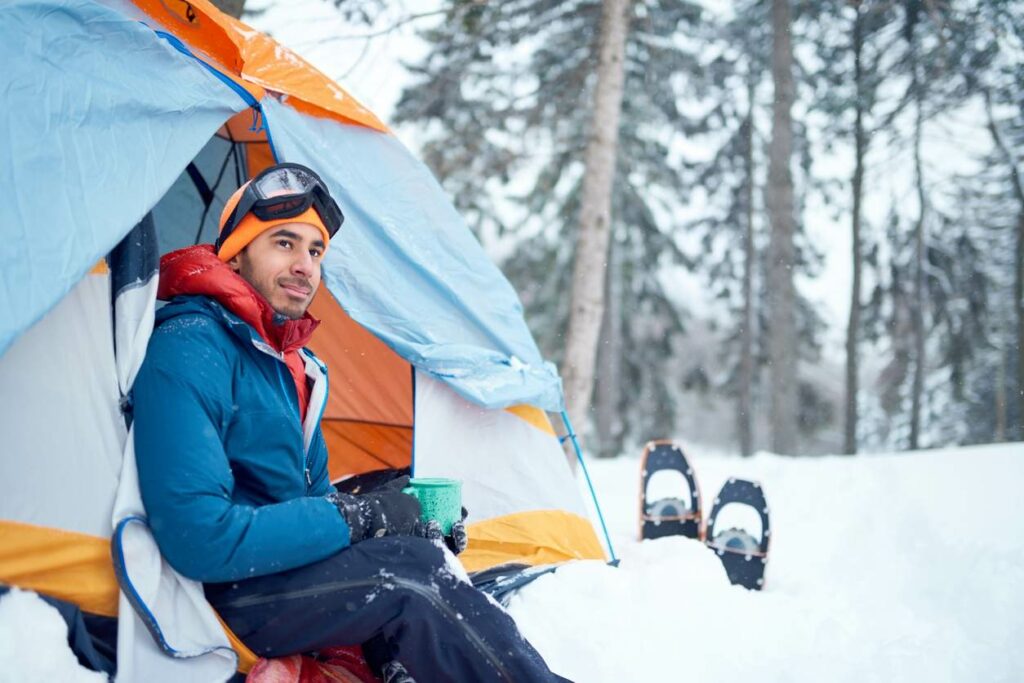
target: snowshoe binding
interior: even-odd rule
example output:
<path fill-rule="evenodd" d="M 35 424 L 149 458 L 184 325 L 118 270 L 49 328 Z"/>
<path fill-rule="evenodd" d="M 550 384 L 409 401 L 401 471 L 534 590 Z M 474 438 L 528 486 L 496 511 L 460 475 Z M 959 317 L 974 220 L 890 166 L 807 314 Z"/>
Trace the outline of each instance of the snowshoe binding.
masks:
<path fill-rule="evenodd" d="M 708 522 L 705 544 L 717 553 L 725 568 L 730 582 L 735 585 L 741 585 L 752 590 L 760 590 L 763 586 L 770 538 L 769 509 L 762 489 L 759 483 L 742 479 L 731 478 L 725 483 L 715 500 Z M 760 520 L 760 537 L 743 528 L 731 527 L 724 529 L 718 528 L 719 514 L 729 504 L 737 504 L 753 508 Z"/>
<path fill-rule="evenodd" d="M 653 539 L 675 535 L 680 535 L 699 540 L 702 522 L 702 507 L 700 491 L 694 472 L 680 446 L 670 441 L 651 441 L 645 447 L 641 463 L 640 518 L 640 539 Z M 686 498 L 673 496 L 651 499 L 649 494 L 651 481 L 657 473 L 674 471 L 681 474 L 687 486 Z"/>

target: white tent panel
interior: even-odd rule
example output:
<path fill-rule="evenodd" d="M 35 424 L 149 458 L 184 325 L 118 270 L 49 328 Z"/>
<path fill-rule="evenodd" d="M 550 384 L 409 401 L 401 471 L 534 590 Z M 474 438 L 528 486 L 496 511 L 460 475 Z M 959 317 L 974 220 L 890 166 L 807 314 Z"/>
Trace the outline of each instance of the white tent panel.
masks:
<path fill-rule="evenodd" d="M 562 510 L 586 517 L 586 512 L 571 471 L 557 437 L 540 429 L 508 411 L 485 409 L 468 402 L 443 383 L 417 370 L 415 384 L 415 426 L 413 471 L 416 477 L 448 477 L 463 481 L 463 502 L 469 513 L 469 523 L 514 513 L 535 510 Z"/>
<path fill-rule="evenodd" d="M 0 459 L 0 481 L 12 482 L 0 500 L 0 518 L 106 537 L 110 537 L 112 506 L 120 472 L 126 428 L 119 406 L 120 395 L 114 357 L 109 274 L 87 274 L 55 308 L 14 342 L 0 358 L 0 385 L 4 396 L 0 417 L 3 455 Z"/>

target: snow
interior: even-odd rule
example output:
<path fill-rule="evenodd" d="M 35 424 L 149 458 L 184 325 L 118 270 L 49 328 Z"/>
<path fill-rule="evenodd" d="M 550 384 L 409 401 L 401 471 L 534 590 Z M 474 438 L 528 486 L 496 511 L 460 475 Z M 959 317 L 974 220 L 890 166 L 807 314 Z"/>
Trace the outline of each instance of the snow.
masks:
<path fill-rule="evenodd" d="M 524 632 L 557 673 L 579 682 L 680 680 L 714 681 L 1019 681 L 1024 673 L 1024 654 L 1017 646 L 1024 634 L 1024 517 L 1015 510 L 1024 476 L 1024 445 L 1015 444 L 878 456 L 791 458 L 762 454 L 751 459 L 692 455 L 707 512 L 720 485 L 732 475 L 761 481 L 771 510 L 773 537 L 763 592 L 730 586 L 716 556 L 697 542 L 677 537 L 638 543 L 637 457 L 588 463 L 621 564 L 617 569 L 596 563 L 577 563 L 540 578 L 513 598 L 509 608 Z"/>
<path fill-rule="evenodd" d="M 1012 444 L 898 454 L 847 457 L 793 458 L 762 454 L 750 459 L 690 452 L 707 511 L 718 489 L 731 475 L 760 481 L 771 509 L 772 541 L 764 591 L 752 592 L 729 584 L 717 556 L 698 542 L 678 537 L 637 542 L 639 458 L 588 462 L 620 562 L 617 568 L 598 562 L 575 562 L 541 577 L 514 596 L 508 608 L 525 634 L 557 673 L 581 683 L 694 680 L 709 683 L 743 680 L 802 682 L 849 681 L 1008 682 L 1022 680 L 1024 652 L 1017 647 L 1024 635 L 1024 519 L 1016 508 L 1024 475 L 1024 444 Z M 83 671 L 65 645 L 66 630 L 57 612 L 30 593 L 14 591 L 0 600 L 0 681 L 102 681 L 103 677 Z"/>
<path fill-rule="evenodd" d="M 40 599 L 33 593 L 14 589 L 0 598 L 0 683 L 104 683 L 107 679 L 104 674 L 90 671 L 80 666 L 76 658 L 67 645 L 67 626 L 57 610 Z"/>

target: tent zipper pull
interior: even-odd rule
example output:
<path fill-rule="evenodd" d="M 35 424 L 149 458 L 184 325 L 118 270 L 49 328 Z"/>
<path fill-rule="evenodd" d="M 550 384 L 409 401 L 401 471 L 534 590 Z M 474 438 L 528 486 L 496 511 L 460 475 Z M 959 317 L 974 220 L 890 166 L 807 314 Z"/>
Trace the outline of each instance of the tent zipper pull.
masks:
<path fill-rule="evenodd" d="M 308 467 L 306 467 L 305 470 L 305 474 L 306 482 L 308 487 L 311 487 L 312 485 L 311 475 Z"/>

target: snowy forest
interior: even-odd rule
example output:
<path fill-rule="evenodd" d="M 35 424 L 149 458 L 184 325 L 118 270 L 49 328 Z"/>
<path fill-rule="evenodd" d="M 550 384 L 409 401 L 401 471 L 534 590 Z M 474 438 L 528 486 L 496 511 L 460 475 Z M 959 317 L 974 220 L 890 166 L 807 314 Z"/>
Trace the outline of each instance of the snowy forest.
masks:
<path fill-rule="evenodd" d="M 1024 678 L 1024 517 L 1017 509 L 1024 462 L 1024 0 L 19 0 L 0 3 L 2 176 L 15 201 L 0 204 L 0 304 L 7 306 L 0 330 L 0 435 L 0 683 L 355 680 L 407 683 L 437 680 L 705 681 L 1006 683 Z"/>
<path fill-rule="evenodd" d="M 407 75 L 389 120 L 413 145 L 516 288 L 543 354 L 561 368 L 570 413 L 590 452 L 605 456 L 634 451 L 648 439 L 675 435 L 729 452 L 850 453 L 1024 440 L 1024 5 L 1006 0 L 648 0 L 548 0 L 400 2 L 385 0 L 323 0 L 351 27 L 351 34 L 322 39 L 366 46 L 398 30 L 413 34 L 423 48 L 403 65 Z M 217 2 L 255 24 L 274 5 Z"/>

